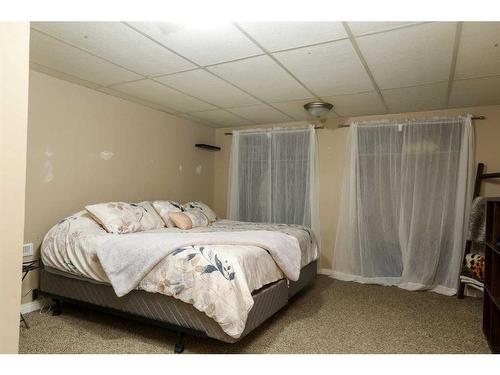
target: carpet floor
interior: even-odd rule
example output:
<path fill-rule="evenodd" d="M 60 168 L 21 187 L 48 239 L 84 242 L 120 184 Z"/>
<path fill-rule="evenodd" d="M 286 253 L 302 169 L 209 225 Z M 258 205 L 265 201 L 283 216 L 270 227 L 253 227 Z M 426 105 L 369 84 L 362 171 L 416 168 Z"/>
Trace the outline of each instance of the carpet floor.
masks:
<path fill-rule="evenodd" d="M 337 281 L 320 275 L 313 284 L 290 301 L 289 305 L 276 314 L 238 344 L 226 344 L 214 340 L 185 336 L 185 353 L 490 353 L 481 329 L 482 309 L 482 299 L 469 297 L 463 300 L 427 292 L 409 292 L 396 288 Z M 31 329 L 20 328 L 20 353 L 172 353 L 176 340 L 176 334 L 168 330 L 86 309 L 65 305 L 61 316 L 54 316 L 34 312 L 26 315 Z"/>

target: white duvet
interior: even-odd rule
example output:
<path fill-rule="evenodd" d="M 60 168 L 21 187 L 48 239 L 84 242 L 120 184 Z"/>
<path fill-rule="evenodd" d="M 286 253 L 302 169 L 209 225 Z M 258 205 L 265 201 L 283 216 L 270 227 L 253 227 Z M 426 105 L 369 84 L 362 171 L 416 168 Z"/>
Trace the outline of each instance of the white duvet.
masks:
<path fill-rule="evenodd" d="M 50 230 L 43 241 L 41 253 L 44 265 L 107 283 L 120 272 L 120 267 L 130 265 L 132 256 L 140 256 L 140 252 L 134 252 L 135 244 L 146 244 L 153 258 L 156 251 L 157 258 L 148 264 L 143 275 L 133 267 L 128 269 L 131 274 L 121 280 L 126 286 L 122 292 L 135 288 L 171 296 L 190 304 L 216 321 L 229 336 L 237 339 L 244 330 L 248 314 L 253 305 L 251 292 L 291 274 L 296 267 L 290 259 L 300 260 L 301 268 L 317 258 L 317 249 L 308 230 L 300 226 L 245 223 L 223 220 L 215 222 L 212 226 L 183 231 L 171 228 L 164 228 L 152 231 L 122 235 L 108 234 L 83 211 L 60 222 Z M 116 253 L 103 254 L 104 249 L 117 249 L 118 244 L 130 252 L 128 261 L 124 258 L 122 264 L 116 261 Z M 277 244 L 270 250 L 269 239 L 274 238 L 278 240 L 282 235 L 284 240 L 282 248 Z M 270 237 L 257 238 L 255 232 L 248 235 L 248 231 L 266 231 Z M 199 233 L 189 237 L 199 238 L 200 243 L 191 240 L 183 243 L 186 233 Z M 189 244 L 191 245 L 166 249 L 162 244 Z M 298 244 L 299 255 L 293 255 L 292 243 Z M 220 243 L 211 246 L 211 241 Z M 105 263 L 108 273 L 103 269 Z M 161 253 L 157 253 L 158 249 L 163 249 Z M 143 261 L 150 257 L 142 257 Z M 114 274 L 110 273 L 110 266 Z"/>

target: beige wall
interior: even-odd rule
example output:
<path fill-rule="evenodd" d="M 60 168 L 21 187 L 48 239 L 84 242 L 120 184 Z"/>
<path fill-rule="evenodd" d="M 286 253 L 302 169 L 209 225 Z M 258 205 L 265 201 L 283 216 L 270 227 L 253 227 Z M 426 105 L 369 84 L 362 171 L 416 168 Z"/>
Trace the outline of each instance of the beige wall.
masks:
<path fill-rule="evenodd" d="M 320 268 L 331 268 L 340 201 L 346 143 L 348 128 L 338 128 L 339 124 L 347 123 L 354 120 L 359 121 L 381 118 L 404 118 L 454 115 L 469 113 L 487 116 L 486 120 L 476 121 L 476 160 L 485 163 L 489 171 L 500 171 L 500 106 L 489 106 L 460 109 L 390 115 L 331 119 L 326 124 L 326 129 L 317 130 L 320 165 L 320 210 L 322 251 Z M 216 129 L 216 144 L 222 147 L 222 151 L 216 154 L 215 161 L 214 208 L 220 216 L 224 216 L 226 212 L 229 157 L 231 142 L 231 137 L 223 135 L 231 128 Z M 500 196 L 500 181 L 484 183 L 483 194 L 489 196 Z M 297 126 L 305 123 L 296 122 L 288 124 L 279 124 L 279 126 Z M 269 127 L 273 124 L 261 125 L 258 127 Z"/>
<path fill-rule="evenodd" d="M 0 219 L 0 353 L 17 353 L 18 349 L 20 301 L 21 293 L 21 268 L 22 254 L 21 249 L 23 236 L 24 218 L 25 192 L 27 113 L 28 105 L 29 24 L 25 22 L 19 23 L 0 23 L 0 198 L 2 202 L 2 212 Z"/>
<path fill-rule="evenodd" d="M 190 200 L 202 200 L 211 206 L 213 197 L 214 153 L 193 147 L 195 143 L 214 143 L 215 129 L 183 119 L 36 72 L 30 71 L 26 206 L 25 243 L 33 242 L 37 252 L 44 235 L 58 221 L 82 209 L 85 205 L 106 201 L 125 201 L 129 202 L 158 199 L 170 199 L 184 202 Z M 24 303 L 32 298 L 29 290 L 37 286 L 38 274 L 32 273 L 23 285 Z M 195 171 L 198 166 L 202 166 L 200 174 Z"/>

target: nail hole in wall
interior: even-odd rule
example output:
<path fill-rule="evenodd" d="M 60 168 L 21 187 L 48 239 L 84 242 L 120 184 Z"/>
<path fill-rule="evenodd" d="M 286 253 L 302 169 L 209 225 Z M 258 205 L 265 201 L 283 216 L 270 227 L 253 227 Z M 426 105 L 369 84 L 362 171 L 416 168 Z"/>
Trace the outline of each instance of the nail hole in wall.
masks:
<path fill-rule="evenodd" d="M 110 160 L 114 155 L 114 153 L 113 152 L 104 150 L 100 152 L 100 158 L 104 160 Z"/>

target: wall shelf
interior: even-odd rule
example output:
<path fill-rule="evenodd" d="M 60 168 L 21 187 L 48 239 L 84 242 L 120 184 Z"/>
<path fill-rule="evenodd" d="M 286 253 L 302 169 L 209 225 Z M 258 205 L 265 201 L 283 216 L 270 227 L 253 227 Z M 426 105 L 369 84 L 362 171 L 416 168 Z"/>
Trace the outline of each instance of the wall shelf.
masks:
<path fill-rule="evenodd" d="M 201 144 L 201 143 L 199 144 L 195 144 L 195 147 L 204 149 L 214 151 L 218 151 L 222 149 L 220 147 L 206 144 Z"/>

